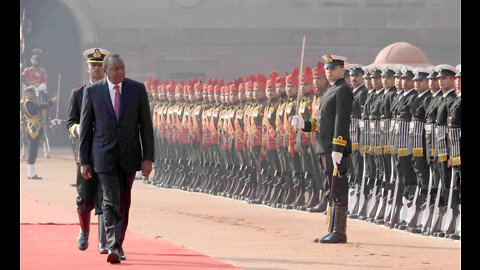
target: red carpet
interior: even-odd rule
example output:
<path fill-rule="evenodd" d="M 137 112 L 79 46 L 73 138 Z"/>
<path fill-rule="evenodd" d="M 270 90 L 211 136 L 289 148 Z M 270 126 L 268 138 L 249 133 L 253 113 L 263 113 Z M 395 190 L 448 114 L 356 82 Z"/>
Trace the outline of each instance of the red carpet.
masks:
<path fill-rule="evenodd" d="M 126 239 L 124 243 L 124 249 L 127 259 L 119 264 L 112 265 L 106 262 L 107 254 L 98 254 L 98 244 L 97 223 L 91 224 L 91 232 L 88 249 L 84 252 L 77 249 L 76 240 L 79 230 L 78 222 L 75 218 L 75 214 L 53 206 L 40 203 L 31 199 L 21 196 L 20 247 L 20 265 L 23 270 L 31 269 L 40 270 L 45 269 L 92 270 L 111 269 L 116 266 L 126 269 L 239 269 L 235 267 L 194 251 L 186 249 L 163 240 L 148 238 L 142 235 L 127 230 Z"/>

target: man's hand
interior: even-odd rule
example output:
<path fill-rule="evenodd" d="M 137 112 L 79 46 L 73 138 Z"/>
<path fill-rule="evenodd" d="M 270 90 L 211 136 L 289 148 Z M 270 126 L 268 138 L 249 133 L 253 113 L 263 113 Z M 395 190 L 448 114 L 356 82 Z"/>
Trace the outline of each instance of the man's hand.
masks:
<path fill-rule="evenodd" d="M 148 177 L 152 170 L 152 161 L 149 160 L 145 160 L 143 161 L 141 166 L 142 176 L 146 176 Z"/>
<path fill-rule="evenodd" d="M 90 165 L 88 164 L 84 164 L 80 166 L 80 170 L 82 177 L 86 180 L 88 180 L 93 177 L 92 173 L 92 169 Z"/>

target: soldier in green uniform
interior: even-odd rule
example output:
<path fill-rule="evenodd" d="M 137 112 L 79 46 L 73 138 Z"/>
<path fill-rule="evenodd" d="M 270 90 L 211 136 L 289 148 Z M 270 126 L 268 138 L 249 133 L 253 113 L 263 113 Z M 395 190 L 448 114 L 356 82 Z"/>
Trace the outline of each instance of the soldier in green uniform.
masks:
<path fill-rule="evenodd" d="M 274 190 L 272 196 L 272 198 L 268 204 L 272 207 L 276 207 L 277 203 L 279 206 L 285 196 L 285 190 L 283 186 L 286 183 L 285 178 L 290 177 L 286 175 L 292 175 L 288 168 L 288 153 L 284 145 L 284 141 L 283 139 L 285 132 L 283 120 L 283 116 L 288 97 L 286 93 L 286 80 L 285 82 L 286 77 L 279 76 L 275 80 L 276 92 L 278 97 L 278 101 L 277 106 L 275 109 L 275 121 L 276 143 L 276 148 L 278 155 L 280 167 L 280 170 L 278 170 L 274 173 L 278 181 L 274 185 Z M 286 72 L 286 76 L 289 74 Z"/>
<path fill-rule="evenodd" d="M 297 195 L 294 186 L 297 183 L 304 177 L 301 164 L 301 159 L 298 152 L 298 149 L 295 149 L 296 137 L 296 131 L 290 123 L 289 119 L 298 113 L 296 111 L 299 77 L 299 72 L 298 68 L 293 68 L 291 74 L 286 77 L 286 93 L 288 97 L 287 102 L 284 107 L 283 116 L 284 132 L 283 141 L 283 145 L 288 154 L 287 165 L 288 169 L 284 177 L 285 182 L 284 187 L 286 194 L 282 203 L 279 204 L 275 207 L 283 207 L 287 209 L 292 209 L 294 201 Z"/>
<path fill-rule="evenodd" d="M 298 131 L 297 134 L 296 143 L 295 147 L 299 149 L 299 154 L 301 159 L 302 171 L 304 174 L 304 179 L 299 179 L 299 181 L 296 185 L 297 195 L 293 206 L 296 209 L 305 211 L 307 207 L 305 204 L 305 192 L 309 184 L 310 185 L 308 203 L 314 195 L 319 196 L 314 192 L 313 185 L 314 185 L 313 178 L 314 169 L 311 157 L 310 140 L 310 135 L 308 132 Z M 313 85 L 313 72 L 310 66 L 305 66 L 304 71 L 300 76 L 299 88 L 300 94 L 299 98 L 300 98 L 297 115 L 298 115 L 304 119 L 309 119 L 312 117 Z"/>
<path fill-rule="evenodd" d="M 347 243 L 346 228 L 348 198 L 348 180 L 346 176 L 348 168 L 348 161 L 351 151 L 351 144 L 349 130 L 353 99 L 352 88 L 345 82 L 344 75 L 344 63 L 347 59 L 346 57 L 331 55 L 324 55 L 326 76 L 330 83 L 330 85 L 322 100 L 321 110 L 318 119 L 314 119 L 304 120 L 298 116 L 293 117 L 291 123 L 293 127 L 309 132 L 314 132 L 318 130 L 319 134 L 320 158 L 321 166 L 331 190 L 329 195 L 333 205 L 331 214 L 328 234 L 321 238 L 314 239 L 315 242 L 330 243 Z"/>
<path fill-rule="evenodd" d="M 319 161 L 319 153 L 318 148 L 316 145 L 316 141 L 318 138 L 318 132 L 310 133 L 310 155 L 313 166 L 313 178 L 306 190 L 311 190 L 311 195 L 308 203 L 305 209 L 310 212 L 321 212 L 325 211 L 327 204 L 325 185 L 324 183 L 325 179 L 320 167 Z M 313 76 L 314 94 L 312 102 L 312 113 L 311 118 L 316 119 L 320 110 L 321 102 L 323 96 L 326 91 L 329 84 L 325 74 L 324 63 L 321 61 L 317 61 L 316 66 L 313 70 Z M 319 199 L 321 189 L 322 191 L 321 200 Z"/>
<path fill-rule="evenodd" d="M 252 108 L 250 115 L 250 127 L 251 131 L 250 136 L 252 147 L 251 156 L 252 154 L 255 172 L 255 176 L 252 180 L 251 190 L 249 198 L 247 201 L 250 203 L 261 203 L 263 196 L 266 191 L 266 186 L 262 185 L 264 182 L 264 177 L 265 173 L 261 174 L 261 173 L 266 171 L 268 164 L 266 160 L 266 154 L 261 147 L 263 135 L 262 130 L 263 115 L 266 104 L 266 93 L 265 95 L 267 77 L 263 74 L 257 74 L 253 89 L 253 97 L 255 104 Z"/>
<path fill-rule="evenodd" d="M 275 172 L 281 172 L 281 168 L 279 156 L 277 149 L 276 112 L 279 102 L 275 81 L 278 76 L 278 72 L 271 72 L 269 78 L 266 83 L 265 96 L 266 94 L 267 103 L 265 106 L 263 114 L 262 131 L 263 135 L 262 144 L 268 165 L 266 172 L 264 171 L 265 175 L 264 184 L 266 191 L 262 199 L 262 204 L 267 204 L 273 200 L 278 194 L 278 188 L 276 194 L 274 191 L 274 186 L 279 184 L 279 178 L 275 176 Z"/>

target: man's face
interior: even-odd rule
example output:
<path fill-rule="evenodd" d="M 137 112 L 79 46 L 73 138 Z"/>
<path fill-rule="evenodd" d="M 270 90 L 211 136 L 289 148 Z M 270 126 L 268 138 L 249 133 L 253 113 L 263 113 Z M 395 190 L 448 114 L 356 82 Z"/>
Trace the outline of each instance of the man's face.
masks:
<path fill-rule="evenodd" d="M 239 98 L 239 94 L 236 92 L 232 91 L 229 93 L 229 97 L 230 101 L 232 104 L 238 102 Z"/>
<path fill-rule="evenodd" d="M 199 89 L 200 90 L 196 90 L 195 93 L 195 99 L 198 100 L 202 99 L 204 97 L 203 92 L 203 91 Z"/>
<path fill-rule="evenodd" d="M 297 95 L 298 91 L 298 86 L 293 84 L 287 84 L 286 87 L 286 95 L 287 93 L 288 97 L 292 97 Z"/>
<path fill-rule="evenodd" d="M 424 78 L 426 79 L 418 79 L 414 80 L 414 86 L 416 91 L 420 94 L 424 92 L 428 89 L 428 79 Z"/>
<path fill-rule="evenodd" d="M 253 99 L 256 101 L 260 101 L 266 98 L 265 93 L 262 89 L 258 88 L 254 88 L 253 93 Z"/>
<path fill-rule="evenodd" d="M 87 63 L 86 69 L 90 76 L 90 80 L 93 82 L 99 81 L 100 80 L 104 78 L 105 70 L 103 69 L 103 65 L 102 63 L 94 62 L 89 62 L 91 63 Z"/>
<path fill-rule="evenodd" d="M 431 78 L 427 80 L 429 81 L 428 82 L 430 90 L 434 93 L 440 89 L 439 85 L 438 80 L 437 78 Z"/>
<path fill-rule="evenodd" d="M 457 94 L 461 92 L 461 77 L 457 77 L 455 78 L 455 82 L 456 90 Z"/>
<path fill-rule="evenodd" d="M 280 96 L 286 91 L 285 86 L 282 85 L 282 83 L 277 83 L 276 88 L 277 95 Z"/>
<path fill-rule="evenodd" d="M 326 89 L 327 83 L 327 78 L 324 76 L 314 76 L 313 79 L 313 84 L 317 91 L 321 91 L 325 89 Z"/>
<path fill-rule="evenodd" d="M 313 92 L 313 84 L 310 83 L 305 81 L 301 81 L 299 86 L 301 93 L 302 97 L 303 96 L 309 95 L 308 94 Z"/>
<path fill-rule="evenodd" d="M 397 92 L 403 90 L 402 83 L 401 83 L 402 81 L 400 76 L 396 76 L 395 78 L 394 76 L 394 82 L 396 89 L 397 87 Z"/>
<path fill-rule="evenodd" d="M 175 93 L 173 92 L 168 92 L 167 95 L 168 100 L 170 101 L 174 101 L 175 99 Z"/>
<path fill-rule="evenodd" d="M 453 88 L 454 84 L 454 77 L 452 76 L 442 76 L 438 78 L 440 89 L 444 90 L 442 91 L 447 91 Z"/>
<path fill-rule="evenodd" d="M 359 73 L 354 75 L 349 75 L 352 86 L 354 89 L 357 88 L 364 83 L 363 74 Z"/>
<path fill-rule="evenodd" d="M 239 90 L 238 95 L 239 101 L 243 102 L 247 100 L 245 92 L 245 90 Z"/>
<path fill-rule="evenodd" d="M 340 65 L 336 65 L 338 66 L 327 68 L 325 68 L 326 73 L 326 77 L 329 82 L 332 83 L 336 82 L 339 79 L 344 77 L 344 73 L 345 71 L 344 66 Z"/>
<path fill-rule="evenodd" d="M 114 84 L 119 84 L 124 80 L 125 76 L 125 66 L 123 62 L 120 58 L 110 58 L 109 61 L 110 62 L 107 67 L 104 71 L 108 78 L 108 80 Z"/>
<path fill-rule="evenodd" d="M 413 78 L 411 77 L 402 77 L 402 89 L 403 87 L 404 91 L 407 91 L 413 88 L 414 88 Z"/>
<path fill-rule="evenodd" d="M 372 78 L 372 84 L 375 89 L 378 90 L 382 89 L 383 85 L 382 83 L 382 79 L 381 76 L 377 76 Z"/>
<path fill-rule="evenodd" d="M 31 64 L 35 67 L 39 65 L 39 62 L 37 57 L 32 57 L 31 60 Z"/>
<path fill-rule="evenodd" d="M 369 90 L 373 88 L 372 79 L 373 78 L 369 77 L 364 80 L 365 81 L 365 85 Z"/>
<path fill-rule="evenodd" d="M 253 94 L 252 96 L 253 88 L 248 88 L 246 89 L 245 90 L 245 94 L 248 101 L 253 100 Z"/>
<path fill-rule="evenodd" d="M 381 78 L 383 87 L 386 89 L 390 89 L 394 84 L 394 77 L 392 76 L 382 76 Z"/>
<path fill-rule="evenodd" d="M 275 90 L 273 87 L 268 87 L 267 89 L 266 87 L 265 93 L 268 100 L 272 100 L 276 98 L 277 98 L 278 94 L 277 96 L 276 88 Z"/>

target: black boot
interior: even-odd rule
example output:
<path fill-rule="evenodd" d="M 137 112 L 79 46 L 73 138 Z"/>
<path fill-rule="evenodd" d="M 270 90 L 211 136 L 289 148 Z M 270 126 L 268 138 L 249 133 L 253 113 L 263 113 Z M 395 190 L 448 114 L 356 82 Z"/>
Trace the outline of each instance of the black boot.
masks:
<path fill-rule="evenodd" d="M 347 243 L 346 229 L 347 211 L 347 207 L 345 206 L 333 206 L 334 210 L 333 211 L 333 232 L 328 234 L 321 239 L 320 240 L 321 243 Z"/>
<path fill-rule="evenodd" d="M 88 247 L 88 240 L 90 228 L 90 212 L 85 213 L 83 212 L 77 211 L 79 219 L 80 228 L 81 228 L 77 241 L 77 245 L 80 250 L 86 250 Z"/>
<path fill-rule="evenodd" d="M 106 237 L 104 222 L 103 218 L 103 214 L 99 214 L 98 217 L 98 230 L 99 236 L 98 234 L 99 249 L 99 253 L 102 254 L 107 254 L 108 252 Z"/>

